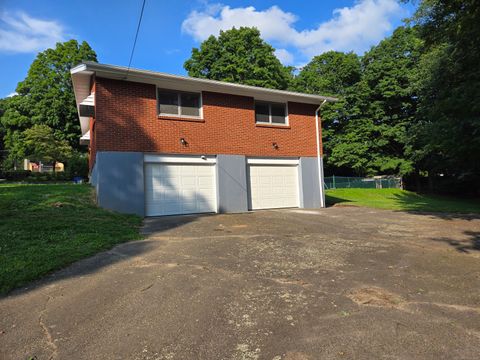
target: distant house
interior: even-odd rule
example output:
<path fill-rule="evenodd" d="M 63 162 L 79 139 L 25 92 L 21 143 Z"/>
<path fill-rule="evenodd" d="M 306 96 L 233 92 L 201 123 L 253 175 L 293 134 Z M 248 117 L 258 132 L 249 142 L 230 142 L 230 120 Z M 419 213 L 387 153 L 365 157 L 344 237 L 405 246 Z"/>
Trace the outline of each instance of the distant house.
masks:
<path fill-rule="evenodd" d="M 28 170 L 34 172 L 52 172 L 53 170 L 53 166 L 48 164 L 44 164 L 41 162 L 32 162 L 28 159 L 24 159 L 24 170 Z M 55 167 L 55 172 L 63 172 L 64 170 L 64 164 L 60 162 L 56 162 Z"/>
<path fill-rule="evenodd" d="M 82 131 L 81 143 L 88 145 L 90 154 L 90 181 L 95 186 L 99 205 L 117 211 L 149 216 L 212 212 L 241 212 L 250 210 L 291 207 L 316 208 L 324 206 L 321 130 L 318 115 L 321 105 L 336 98 L 305 94 L 167 74 L 88 62 L 74 68 L 71 72 Z"/>

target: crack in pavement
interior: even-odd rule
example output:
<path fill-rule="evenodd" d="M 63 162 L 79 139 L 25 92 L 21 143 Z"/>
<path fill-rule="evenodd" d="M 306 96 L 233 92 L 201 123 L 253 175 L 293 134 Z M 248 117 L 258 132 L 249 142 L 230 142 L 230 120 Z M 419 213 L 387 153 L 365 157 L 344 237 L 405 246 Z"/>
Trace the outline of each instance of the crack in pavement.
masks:
<path fill-rule="evenodd" d="M 58 352 L 58 348 L 55 343 L 53 338 L 47 326 L 44 321 L 43 316 L 44 318 L 44 313 L 46 312 L 48 304 L 53 297 L 49 295 L 47 295 L 48 297 L 43 308 L 40 312 L 38 321 L 41 328 L 45 335 L 46 341 L 48 345 L 52 350 L 52 352 L 49 358 L 49 360 L 54 359 L 57 357 Z"/>

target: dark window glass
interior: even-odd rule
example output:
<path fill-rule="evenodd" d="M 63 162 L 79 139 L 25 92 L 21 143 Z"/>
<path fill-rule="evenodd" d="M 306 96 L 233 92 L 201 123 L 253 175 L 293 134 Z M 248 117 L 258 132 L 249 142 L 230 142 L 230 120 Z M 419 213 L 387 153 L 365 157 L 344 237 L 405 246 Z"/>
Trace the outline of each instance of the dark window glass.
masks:
<path fill-rule="evenodd" d="M 271 119 L 272 123 L 277 124 L 286 124 L 285 108 L 285 104 L 271 104 Z"/>
<path fill-rule="evenodd" d="M 200 116 L 200 94 L 182 93 L 180 94 L 181 98 L 181 115 L 192 116 Z"/>
<path fill-rule="evenodd" d="M 256 122 L 261 122 L 268 123 L 269 121 L 269 105 L 266 103 L 257 102 L 256 104 L 255 102 L 255 112 Z"/>
<path fill-rule="evenodd" d="M 178 109 L 178 94 L 174 92 L 170 92 L 160 91 L 158 93 L 159 113 L 162 114 L 170 114 L 177 115 L 179 114 Z"/>

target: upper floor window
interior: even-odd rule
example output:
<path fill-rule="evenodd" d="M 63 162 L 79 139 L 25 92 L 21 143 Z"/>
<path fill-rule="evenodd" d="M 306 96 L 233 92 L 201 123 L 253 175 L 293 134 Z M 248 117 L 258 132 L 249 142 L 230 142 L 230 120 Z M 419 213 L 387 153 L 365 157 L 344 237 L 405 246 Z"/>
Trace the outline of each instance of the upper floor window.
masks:
<path fill-rule="evenodd" d="M 280 103 L 260 102 L 255 102 L 255 117 L 257 123 L 269 124 L 278 125 L 287 125 L 286 104 Z"/>
<path fill-rule="evenodd" d="M 201 117 L 201 95 L 198 93 L 194 93 L 174 91 L 158 89 L 158 111 L 159 115 L 167 115 L 193 117 Z"/>

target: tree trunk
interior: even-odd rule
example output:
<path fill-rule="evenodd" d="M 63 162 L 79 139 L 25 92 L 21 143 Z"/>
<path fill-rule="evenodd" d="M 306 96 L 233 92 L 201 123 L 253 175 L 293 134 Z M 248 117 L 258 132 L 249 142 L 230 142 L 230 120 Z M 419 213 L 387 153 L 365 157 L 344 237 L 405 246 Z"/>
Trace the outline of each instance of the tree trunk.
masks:
<path fill-rule="evenodd" d="M 54 176 L 56 172 L 55 168 L 56 166 L 56 161 L 54 160 L 53 159 L 52 172 Z"/>

